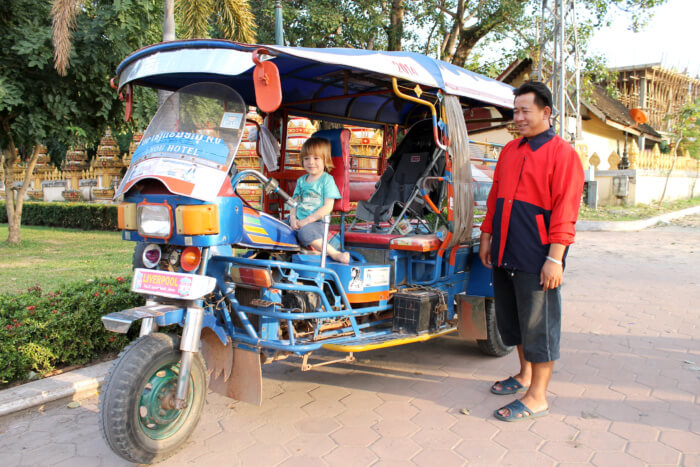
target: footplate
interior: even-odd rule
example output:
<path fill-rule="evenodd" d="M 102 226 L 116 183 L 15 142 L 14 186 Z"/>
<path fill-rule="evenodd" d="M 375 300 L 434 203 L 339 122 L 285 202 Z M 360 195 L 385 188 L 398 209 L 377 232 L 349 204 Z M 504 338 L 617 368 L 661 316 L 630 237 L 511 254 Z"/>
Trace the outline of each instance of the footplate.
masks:
<path fill-rule="evenodd" d="M 108 314 L 101 317 L 103 324 L 107 330 L 119 333 L 126 333 L 134 321 L 146 318 L 155 318 L 159 325 L 173 324 L 182 320 L 182 316 L 185 310 L 185 308 L 171 305 L 156 304 L 152 305 L 146 305 Z M 168 316 L 167 323 L 162 319 Z"/>
<path fill-rule="evenodd" d="M 447 327 L 431 333 L 425 333 L 414 335 L 407 335 L 403 333 L 395 332 L 377 336 L 360 338 L 350 340 L 340 343 L 327 343 L 322 345 L 322 348 L 334 351 L 343 352 L 360 352 L 401 345 L 425 341 L 451 333 L 458 329 L 455 327 Z"/>

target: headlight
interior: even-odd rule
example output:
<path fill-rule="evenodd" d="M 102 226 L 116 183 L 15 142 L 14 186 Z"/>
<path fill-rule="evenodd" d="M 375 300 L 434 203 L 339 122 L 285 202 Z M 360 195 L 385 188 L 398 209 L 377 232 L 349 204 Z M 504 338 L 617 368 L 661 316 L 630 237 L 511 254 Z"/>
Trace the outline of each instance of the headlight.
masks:
<path fill-rule="evenodd" d="M 138 206 L 138 231 L 141 236 L 145 237 L 162 238 L 166 239 L 170 237 L 172 230 L 171 211 L 170 207 L 166 204 L 159 205 L 155 204 L 142 204 Z"/>

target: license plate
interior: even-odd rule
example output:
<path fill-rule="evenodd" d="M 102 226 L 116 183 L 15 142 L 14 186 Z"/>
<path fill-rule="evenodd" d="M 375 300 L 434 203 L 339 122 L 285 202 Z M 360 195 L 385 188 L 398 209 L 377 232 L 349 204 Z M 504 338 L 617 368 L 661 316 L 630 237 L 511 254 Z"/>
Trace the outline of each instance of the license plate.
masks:
<path fill-rule="evenodd" d="M 216 282 L 214 278 L 206 276 L 153 270 L 139 268 L 134 270 L 134 274 L 131 288 L 134 292 L 159 296 L 189 300 L 197 299 L 209 293 L 214 289 Z"/>

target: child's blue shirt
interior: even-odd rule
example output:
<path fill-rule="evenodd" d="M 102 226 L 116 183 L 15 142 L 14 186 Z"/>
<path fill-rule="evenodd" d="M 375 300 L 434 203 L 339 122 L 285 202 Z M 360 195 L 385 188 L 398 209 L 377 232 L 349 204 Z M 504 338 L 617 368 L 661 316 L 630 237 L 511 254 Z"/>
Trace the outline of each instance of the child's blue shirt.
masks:
<path fill-rule="evenodd" d="M 341 198 L 339 191 L 332 176 L 328 173 L 324 171 L 322 175 L 315 181 L 310 183 L 306 183 L 307 175 L 301 176 L 297 181 L 293 196 L 299 201 L 296 210 L 296 219 L 302 220 L 320 208 L 328 198 L 337 199 Z"/>

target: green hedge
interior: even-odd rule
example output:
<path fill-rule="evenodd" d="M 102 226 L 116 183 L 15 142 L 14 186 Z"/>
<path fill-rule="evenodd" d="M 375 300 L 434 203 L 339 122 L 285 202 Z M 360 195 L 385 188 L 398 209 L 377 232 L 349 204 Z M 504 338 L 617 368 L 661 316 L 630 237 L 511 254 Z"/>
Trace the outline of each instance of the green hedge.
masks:
<path fill-rule="evenodd" d="M 22 225 L 30 225 L 72 228 L 87 230 L 118 230 L 117 221 L 117 207 L 113 205 L 81 203 L 39 202 L 23 202 Z M 7 223 L 7 215 L 5 203 L 0 201 L 0 223 Z"/>
<path fill-rule="evenodd" d="M 58 367 L 86 363 L 106 354 L 120 351 L 129 341 L 129 336 L 106 331 L 101 322 L 101 315 L 145 304 L 144 297 L 130 292 L 130 279 L 119 277 L 115 279 L 103 279 L 73 284 L 55 292 L 44 293 L 38 286 L 30 288 L 27 292 L 18 294 L 0 294 L 0 384 L 26 379 L 31 370 L 42 376 Z"/>

